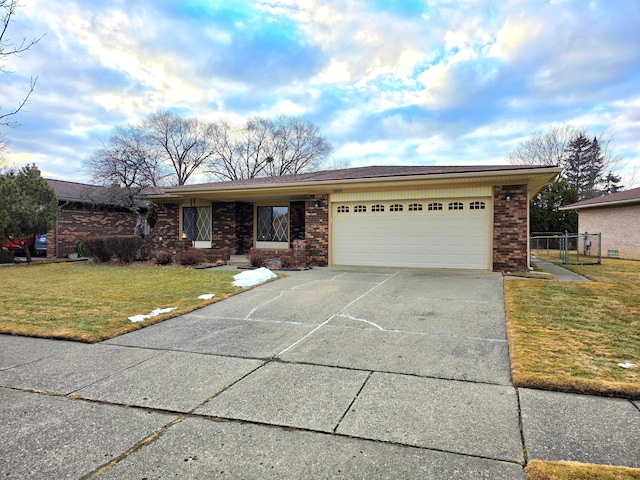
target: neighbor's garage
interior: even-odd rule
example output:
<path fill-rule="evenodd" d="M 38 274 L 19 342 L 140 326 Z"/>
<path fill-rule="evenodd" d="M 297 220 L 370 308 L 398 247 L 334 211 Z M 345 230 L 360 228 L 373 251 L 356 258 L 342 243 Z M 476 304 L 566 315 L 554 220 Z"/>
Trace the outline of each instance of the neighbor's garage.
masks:
<path fill-rule="evenodd" d="M 332 252 L 334 265 L 352 265 L 468 269 L 491 270 L 491 197 L 429 198 L 404 200 L 342 201 L 332 198 Z"/>

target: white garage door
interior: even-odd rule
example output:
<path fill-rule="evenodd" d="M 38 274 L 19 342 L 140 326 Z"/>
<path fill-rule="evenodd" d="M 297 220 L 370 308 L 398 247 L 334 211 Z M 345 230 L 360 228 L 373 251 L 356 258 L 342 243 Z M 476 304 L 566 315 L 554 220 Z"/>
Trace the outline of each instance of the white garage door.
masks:
<path fill-rule="evenodd" d="M 333 264 L 338 265 L 359 265 L 436 268 L 490 269 L 490 241 L 491 231 L 490 198 L 475 199 L 450 199 L 398 201 L 337 202 L 332 205 L 332 236 Z"/>

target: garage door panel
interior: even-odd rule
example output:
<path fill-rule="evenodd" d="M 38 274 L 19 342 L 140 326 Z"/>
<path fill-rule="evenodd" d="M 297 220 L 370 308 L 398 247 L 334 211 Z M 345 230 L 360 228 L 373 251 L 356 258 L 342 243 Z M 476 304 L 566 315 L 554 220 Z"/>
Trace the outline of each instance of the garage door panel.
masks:
<path fill-rule="evenodd" d="M 338 213 L 334 203 L 332 233 L 333 263 L 337 265 L 362 265 L 408 267 L 459 268 L 490 269 L 490 209 L 453 211 L 446 210 L 447 202 L 443 202 L 445 210 L 439 211 L 411 211 L 396 212 L 388 211 L 389 204 L 385 205 L 385 212 L 371 212 L 371 203 L 366 205 L 368 211 L 355 213 L 353 206 L 364 204 L 360 202 L 339 204 L 349 207 L 349 213 Z M 461 200 L 467 210 L 470 200 Z M 480 199 L 488 205 L 490 199 Z M 429 202 L 423 199 L 422 203 L 426 206 Z"/>

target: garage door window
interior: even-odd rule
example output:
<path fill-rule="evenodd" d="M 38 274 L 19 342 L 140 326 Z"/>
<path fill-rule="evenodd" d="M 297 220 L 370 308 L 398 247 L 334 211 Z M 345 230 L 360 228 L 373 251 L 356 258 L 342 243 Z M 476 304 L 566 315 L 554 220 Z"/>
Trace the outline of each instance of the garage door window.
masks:
<path fill-rule="evenodd" d="M 428 206 L 428 210 L 431 211 L 440 211 L 444 208 L 443 207 L 442 203 L 435 202 L 433 203 L 429 203 Z"/>
<path fill-rule="evenodd" d="M 338 206 L 337 208 L 337 212 L 340 213 L 349 213 L 349 206 Z"/>
<path fill-rule="evenodd" d="M 390 211 L 395 212 L 399 212 L 403 211 L 403 205 L 401 204 L 394 204 L 390 206 Z"/>
<path fill-rule="evenodd" d="M 364 213 L 368 210 L 367 209 L 365 205 L 357 205 L 355 206 L 354 207 L 354 213 Z"/>
<path fill-rule="evenodd" d="M 468 207 L 472 210 L 483 210 L 487 207 L 486 206 L 485 202 L 479 201 L 475 201 L 470 203 L 470 207 Z"/>
<path fill-rule="evenodd" d="M 463 210 L 464 206 L 464 204 L 460 202 L 451 202 L 450 204 L 449 202 L 448 209 L 451 210 Z"/>
<path fill-rule="evenodd" d="M 384 212 L 384 205 L 377 204 L 372 206 L 371 209 L 372 212 Z"/>
<path fill-rule="evenodd" d="M 409 211 L 422 211 L 423 209 L 423 205 L 419 203 L 413 203 L 408 205 L 410 206 L 408 207 Z"/>

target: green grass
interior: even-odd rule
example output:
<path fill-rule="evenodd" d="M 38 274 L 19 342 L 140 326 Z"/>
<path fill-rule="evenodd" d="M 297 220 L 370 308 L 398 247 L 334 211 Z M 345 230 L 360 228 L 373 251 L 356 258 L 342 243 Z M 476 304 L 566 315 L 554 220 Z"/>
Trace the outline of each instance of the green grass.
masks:
<path fill-rule="evenodd" d="M 635 469 L 624 467 L 584 464 L 573 462 L 549 462 L 537 460 L 532 460 L 525 469 L 525 472 L 527 480 L 632 480 L 640 480 L 640 469 Z"/>
<path fill-rule="evenodd" d="M 54 264 L 3 267 L 0 271 L 3 280 L 0 292 L 0 333 L 64 339 L 87 342 L 101 341 L 192 310 L 223 299 L 242 290 L 231 285 L 233 275 L 238 272 L 209 269 L 164 268 L 140 266 L 116 266 L 81 263 L 58 263 Z M 138 323 L 129 322 L 128 317 L 140 314 L 147 314 L 155 308 L 177 307 L 175 311 Z M 198 295 L 215 292 L 215 297 L 208 301 L 197 299 Z"/>
<path fill-rule="evenodd" d="M 616 364 L 628 362 L 640 365 L 640 262 L 603 259 L 603 265 L 569 266 L 570 270 L 592 279 L 595 283 L 572 283 L 516 279 L 504 282 L 507 313 L 507 325 L 513 380 L 517 386 L 635 398 L 640 398 L 640 366 L 625 370 Z"/>

